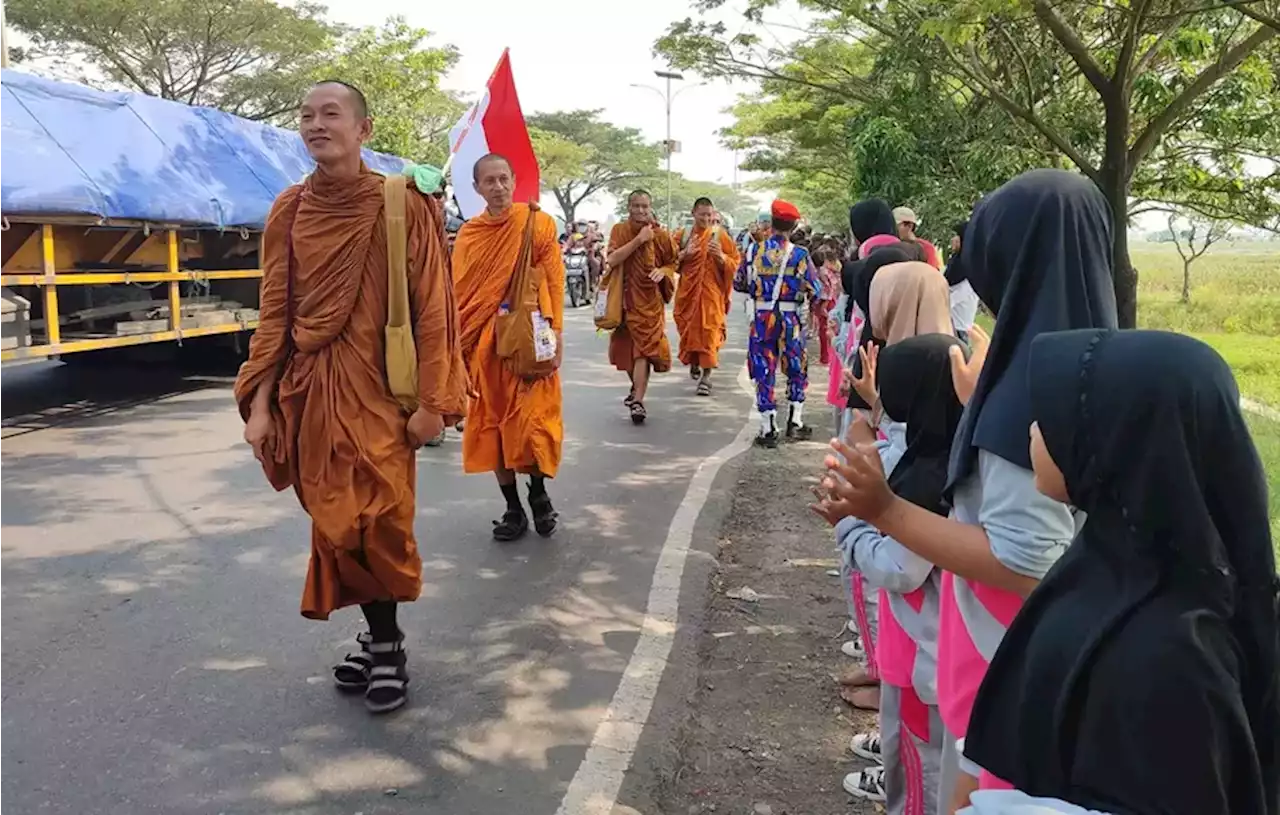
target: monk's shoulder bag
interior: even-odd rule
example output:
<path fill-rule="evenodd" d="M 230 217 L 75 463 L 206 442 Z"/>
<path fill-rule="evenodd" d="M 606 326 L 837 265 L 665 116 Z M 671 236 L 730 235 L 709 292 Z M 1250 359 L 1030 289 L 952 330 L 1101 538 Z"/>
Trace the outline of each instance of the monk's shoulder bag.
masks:
<path fill-rule="evenodd" d="M 550 316 L 540 313 L 539 294 L 542 281 L 533 257 L 533 241 L 537 217 L 540 211 L 536 203 L 531 202 L 514 270 L 496 318 L 495 330 L 496 352 L 499 358 L 506 360 L 515 374 L 526 379 L 536 379 L 555 372 L 558 340 L 550 321 Z"/>
<path fill-rule="evenodd" d="M 389 391 L 406 412 L 414 412 L 418 407 L 418 364 L 411 316 L 407 268 L 406 177 L 402 175 L 387 175 L 384 180 L 384 209 L 387 245 L 388 289 L 388 307 L 385 331 L 385 364 Z"/>

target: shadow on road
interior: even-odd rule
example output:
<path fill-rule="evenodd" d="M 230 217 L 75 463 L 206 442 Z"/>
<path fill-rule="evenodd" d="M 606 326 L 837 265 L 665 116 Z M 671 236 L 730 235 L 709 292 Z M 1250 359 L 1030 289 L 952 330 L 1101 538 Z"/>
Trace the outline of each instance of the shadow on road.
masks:
<path fill-rule="evenodd" d="M 5 370 L 0 380 L 0 439 L 6 439 L 72 422 L 95 418 L 178 395 L 209 388 L 226 388 L 234 381 L 235 368 L 225 364 L 212 364 L 196 368 L 171 362 L 125 365 L 64 364 L 59 362 L 41 362 Z"/>

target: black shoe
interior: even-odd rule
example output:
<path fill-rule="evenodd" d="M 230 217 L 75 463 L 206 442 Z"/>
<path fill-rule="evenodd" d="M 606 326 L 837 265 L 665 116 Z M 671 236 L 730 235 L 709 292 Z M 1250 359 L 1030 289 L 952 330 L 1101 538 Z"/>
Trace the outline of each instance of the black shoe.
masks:
<path fill-rule="evenodd" d="M 535 530 L 542 537 L 549 537 L 557 530 L 558 514 L 554 509 L 548 494 L 544 491 L 536 495 L 531 492 L 529 498 L 530 507 L 532 511 Z"/>
<path fill-rule="evenodd" d="M 779 433 L 775 430 L 766 434 L 758 435 L 755 439 L 756 445 L 770 449 L 778 447 Z"/>
<path fill-rule="evenodd" d="M 797 426 L 793 423 L 789 423 L 786 434 L 787 438 L 791 440 L 804 441 L 812 439 L 813 433 L 813 428 L 807 425 Z"/>
<path fill-rule="evenodd" d="M 494 521 L 493 538 L 501 542 L 511 542 L 517 540 L 526 534 L 529 526 L 528 519 L 523 511 L 508 510 L 499 521 Z"/>

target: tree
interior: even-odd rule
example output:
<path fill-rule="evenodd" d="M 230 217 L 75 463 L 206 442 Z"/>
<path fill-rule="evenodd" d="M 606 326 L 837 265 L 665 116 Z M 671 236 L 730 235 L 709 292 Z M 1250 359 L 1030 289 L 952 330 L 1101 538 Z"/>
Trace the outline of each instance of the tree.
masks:
<path fill-rule="evenodd" d="M 429 46 L 430 31 L 409 26 L 402 17 L 392 17 L 380 28 L 367 27 L 348 33 L 338 44 L 333 55 L 314 71 L 313 80 L 337 78 L 359 87 L 368 100 L 374 127 L 370 148 L 420 162 L 442 165 L 449 155 L 447 134 L 466 108 L 454 94 L 440 88 L 440 80 L 458 61 L 458 52 L 453 46 Z"/>
<path fill-rule="evenodd" d="M 530 129 L 555 136 L 586 151 L 580 162 L 581 172 L 574 174 L 559 174 L 553 179 L 543 178 L 544 185 L 555 197 L 566 220 L 574 221 L 577 206 L 595 193 L 605 191 L 624 196 L 634 181 L 654 173 L 662 150 L 659 145 L 645 143 L 638 129 L 620 128 L 600 120 L 601 110 L 578 110 L 530 115 L 526 118 Z"/>
<path fill-rule="evenodd" d="M 1182 304 L 1190 304 L 1190 284 L 1191 268 L 1195 261 L 1207 252 L 1211 246 L 1228 236 L 1233 226 L 1230 222 L 1210 220 L 1193 213 L 1187 218 L 1188 226 L 1184 231 L 1177 228 L 1178 212 L 1170 211 L 1168 215 L 1168 228 L 1174 244 L 1183 262 L 1183 280 L 1181 298 Z"/>
<path fill-rule="evenodd" d="M 1202 2 L 1195 0 L 1133 0 L 1123 3 L 1057 3 L 1043 0 L 811 0 L 805 5 L 819 14 L 811 37 L 853 41 L 867 46 L 876 67 L 850 71 L 846 66 L 805 63 L 819 77 L 794 77 L 795 47 L 767 47 L 754 31 L 731 36 L 723 24 L 687 20 L 674 24 L 656 46 L 677 67 L 694 68 L 711 75 L 797 82 L 822 88 L 847 101 L 876 105 L 893 101 L 877 89 L 875 68 L 894 63 L 966 107 L 976 102 L 1002 110 L 1007 126 L 975 144 L 987 149 L 1009 144 L 1044 157 L 1029 166 L 1073 166 L 1093 180 L 1105 194 L 1113 210 L 1115 286 L 1122 325 L 1135 325 L 1137 275 L 1128 256 L 1129 215 L 1156 202 L 1261 226 L 1273 222 L 1280 211 L 1280 173 L 1272 159 L 1280 153 L 1280 131 L 1270 123 L 1280 102 L 1280 1 Z M 761 27 L 774 0 L 752 0 L 747 17 Z M 701 8 L 719 6 L 723 0 L 702 0 Z M 890 103 L 894 117 L 904 111 Z"/>
<path fill-rule="evenodd" d="M 693 201 L 701 197 L 709 197 L 720 213 L 729 215 L 737 226 L 742 226 L 752 221 L 757 213 L 757 205 L 752 198 L 724 184 L 687 178 L 678 173 L 672 173 L 672 207 L 675 217 L 671 219 L 666 211 L 666 175 L 664 171 L 636 181 L 635 186 L 646 188 L 653 194 L 652 203 L 654 216 L 663 224 L 678 223 L 685 213 L 691 213 Z M 616 210 L 619 217 L 627 214 L 627 200 L 620 195 Z"/>
<path fill-rule="evenodd" d="M 188 104 L 212 106 L 252 119 L 273 119 L 296 110 L 301 93 L 326 50 L 331 46 L 338 30 L 323 19 L 324 7 L 304 0 L 287 7 L 266 0 L 9 0 L 6 9 L 9 23 L 32 39 L 33 49 L 25 58 L 55 58 L 64 66 L 80 61 L 98 76 L 83 73 L 75 78 L 88 84 L 108 84 Z"/>
<path fill-rule="evenodd" d="M 588 148 L 573 142 L 555 133 L 530 127 L 529 132 L 533 148 L 538 161 L 542 186 L 547 189 L 558 189 L 581 179 L 585 171 L 585 166 L 591 154 Z"/>

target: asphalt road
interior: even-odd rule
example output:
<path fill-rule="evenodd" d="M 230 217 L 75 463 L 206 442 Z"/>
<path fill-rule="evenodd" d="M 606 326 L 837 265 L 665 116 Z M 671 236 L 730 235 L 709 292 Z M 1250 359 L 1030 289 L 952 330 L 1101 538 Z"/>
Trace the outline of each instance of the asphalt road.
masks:
<path fill-rule="evenodd" d="M 606 365 L 606 336 L 596 334 L 584 308 L 568 319 L 564 384 L 566 439 L 562 473 L 550 488 L 563 522 L 556 537 L 500 546 L 490 539 L 491 519 L 501 513 L 500 495 L 490 477 L 462 475 L 458 435 L 419 455 L 419 544 L 425 565 L 423 598 L 402 610 L 412 677 L 410 704 L 389 717 L 375 718 L 331 687 L 329 671 L 361 628 L 358 610 L 339 612 L 329 624 L 306 621 L 297 612 L 308 551 L 308 525 L 291 493 L 272 493 L 244 444 L 227 377 L 184 378 L 163 368 L 92 373 L 51 363 L 3 372 L 2 516 L 3 590 L 3 806 L 14 813 L 423 813 L 554 813 L 631 656 L 667 527 L 699 462 L 732 440 L 749 413 L 749 400 L 733 381 L 744 357 L 740 315 L 735 319 L 715 397 L 698 400 L 683 369 L 654 379 L 646 426 L 632 427 L 621 404 L 626 378 Z"/>

